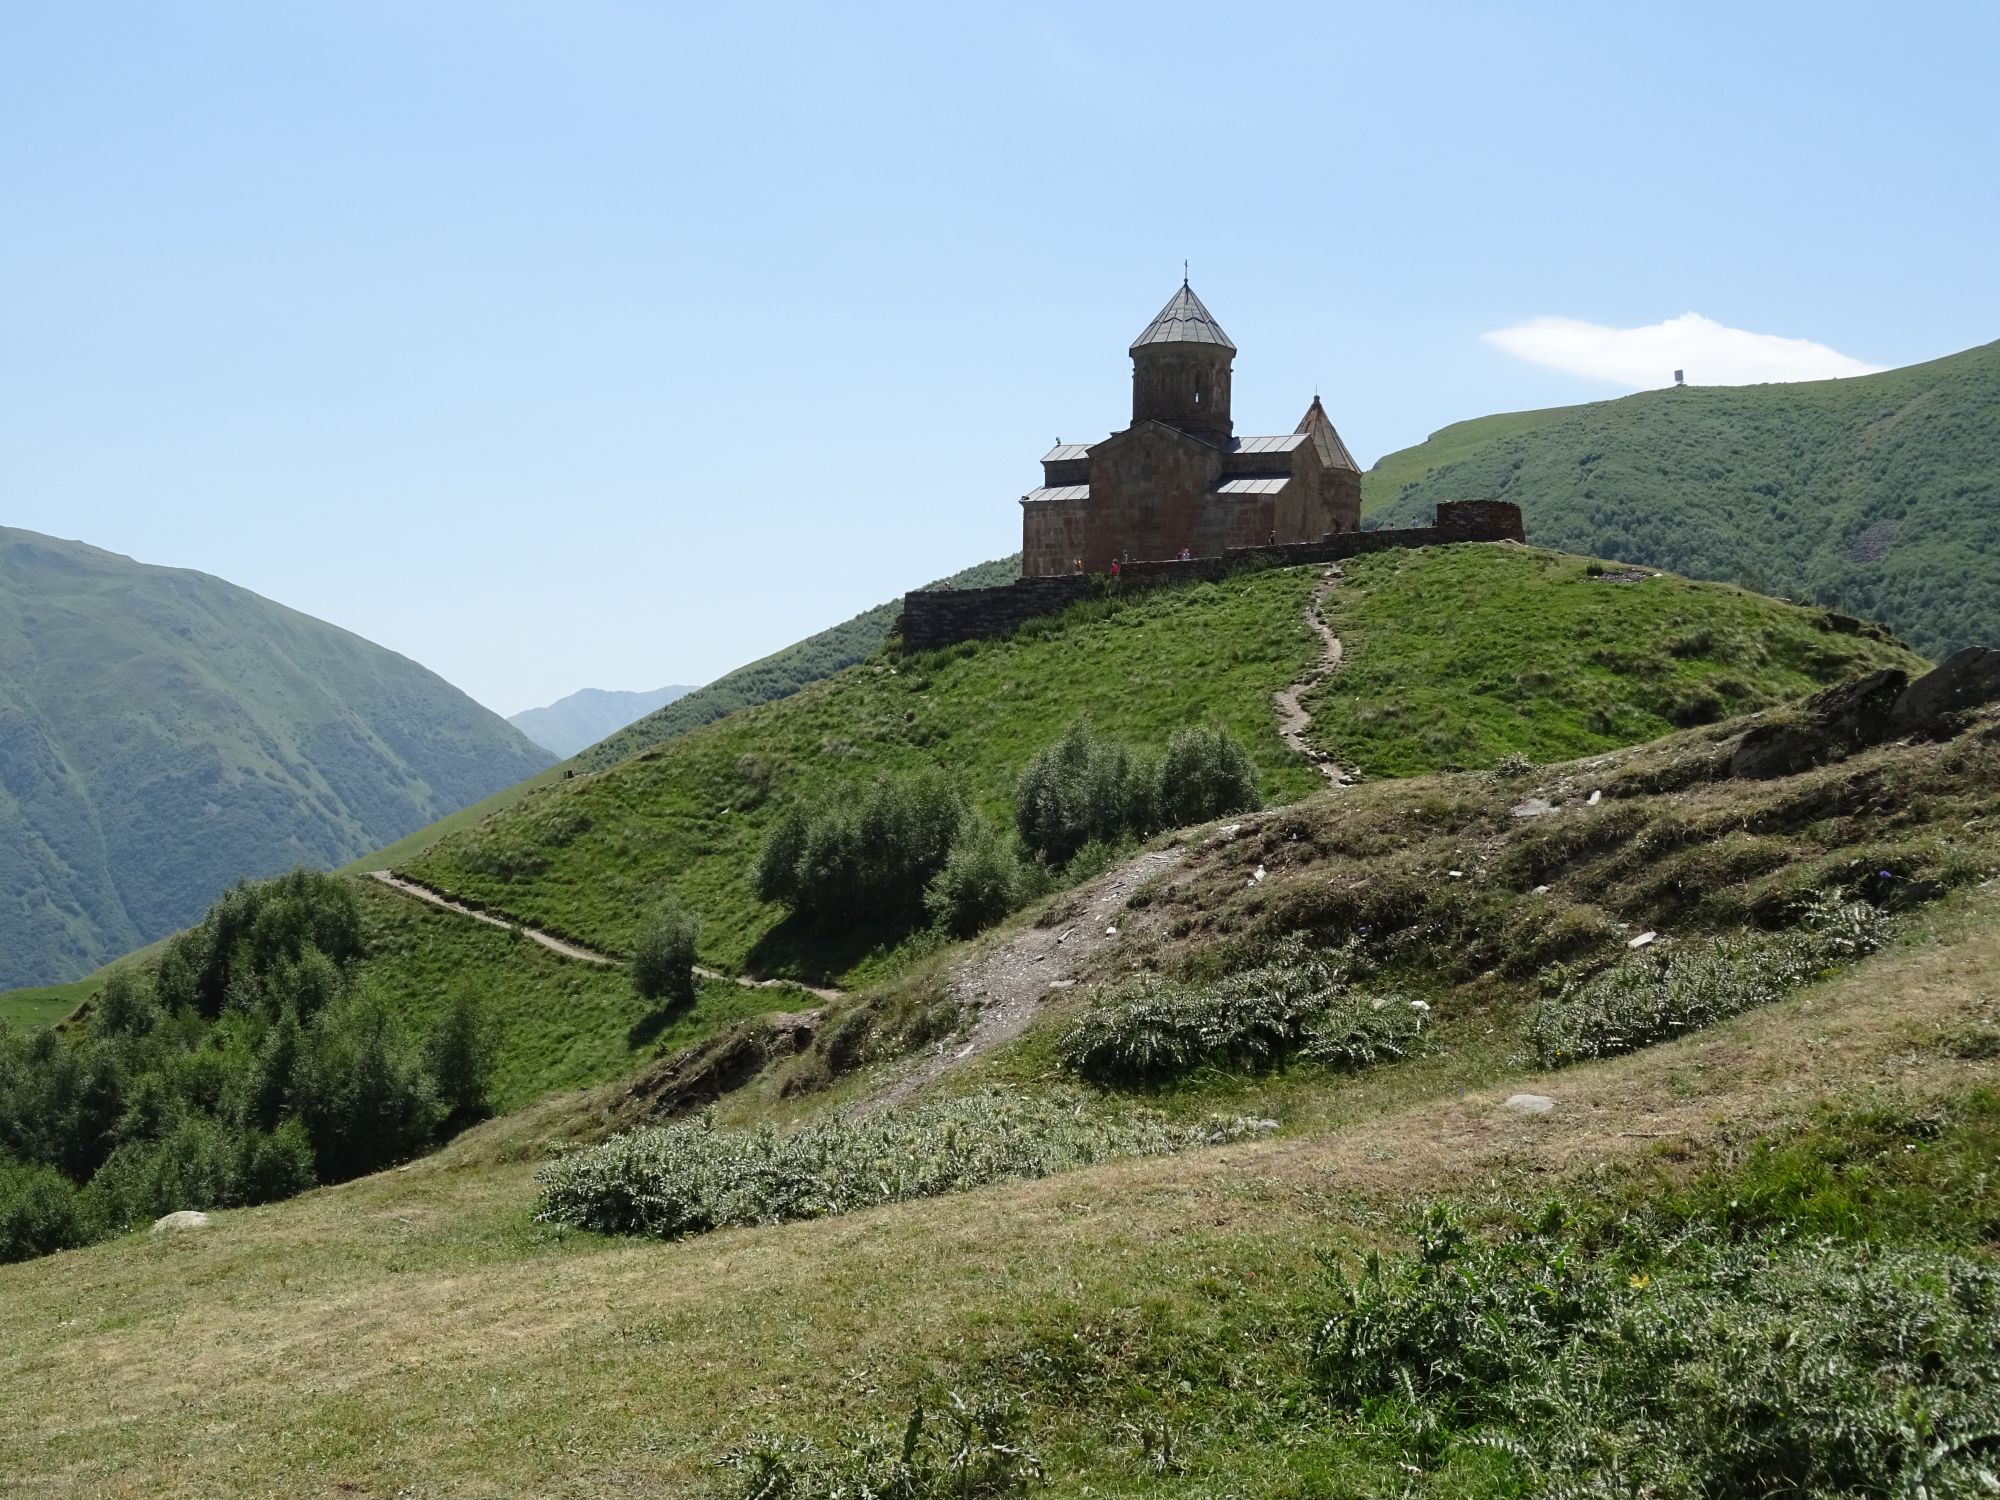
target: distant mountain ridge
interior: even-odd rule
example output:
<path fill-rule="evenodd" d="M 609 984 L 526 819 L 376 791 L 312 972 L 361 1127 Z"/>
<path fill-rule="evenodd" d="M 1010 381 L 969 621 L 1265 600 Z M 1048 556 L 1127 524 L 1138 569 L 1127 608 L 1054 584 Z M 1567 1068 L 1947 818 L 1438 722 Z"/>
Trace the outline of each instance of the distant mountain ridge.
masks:
<path fill-rule="evenodd" d="M 627 691 L 584 688 L 546 706 L 524 710 L 508 717 L 508 721 L 539 746 L 562 758 L 568 758 L 658 708 L 695 690 L 696 684 L 668 686 L 648 691 Z"/>
<path fill-rule="evenodd" d="M 1363 478 L 1366 525 L 1405 525 L 1427 518 L 1438 500 L 1497 497 L 1520 503 L 1530 543 L 1745 585 L 1881 621 L 1933 659 L 1964 645 L 2000 641 L 2000 341 L 1930 362 L 1850 379 L 1755 386 L 1669 388 L 1581 406 L 1497 415 L 1451 425 L 1415 447 L 1385 456 Z"/>
<path fill-rule="evenodd" d="M 435 674 L 400 655 L 207 574 L 146 565 L 76 541 L 0 527 L 0 989 L 75 978 L 110 958 L 186 925 L 234 880 L 303 865 L 336 865 L 544 768 L 553 757 Z"/>

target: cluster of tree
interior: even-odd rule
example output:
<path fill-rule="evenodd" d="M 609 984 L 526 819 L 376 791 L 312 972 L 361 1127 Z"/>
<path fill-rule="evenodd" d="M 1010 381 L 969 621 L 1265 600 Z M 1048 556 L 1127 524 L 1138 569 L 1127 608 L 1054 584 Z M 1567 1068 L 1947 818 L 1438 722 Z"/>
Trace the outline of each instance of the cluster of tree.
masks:
<path fill-rule="evenodd" d="M 1255 769 L 1242 745 L 1220 727 L 1176 730 L 1162 753 L 1144 753 L 1099 738 L 1080 722 L 1033 760 L 1019 781 L 1015 840 L 1009 841 L 973 809 L 951 779 L 936 768 L 880 777 L 858 798 L 836 800 L 812 811 L 793 809 L 779 822 L 763 848 L 756 874 L 757 895 L 807 918 L 841 921 L 896 919 L 924 913 L 953 935 L 966 936 L 1000 919 L 1092 845 L 1110 849 L 1137 837 L 1258 806 Z"/>
<path fill-rule="evenodd" d="M 1090 843 L 1109 845 L 1259 806 L 1254 766 L 1242 744 L 1220 727 L 1188 727 L 1173 732 L 1163 754 L 1151 755 L 1096 737 L 1085 724 L 1077 723 L 1056 743 L 1038 754 L 1021 776 L 1017 797 L 1017 829 L 1022 846 L 1051 866 L 1064 866 Z"/>
<path fill-rule="evenodd" d="M 89 1242 L 168 1212 L 270 1201 L 404 1160 L 486 1112 L 493 1039 L 474 1003 L 461 1000 L 421 1039 L 353 983 L 361 948 L 360 909 L 351 885 L 336 877 L 303 870 L 229 891 L 197 926 L 172 939 L 152 975 L 122 969 L 72 1023 L 24 1038 L 0 1027 L 0 1260 L 14 1260 Z"/>

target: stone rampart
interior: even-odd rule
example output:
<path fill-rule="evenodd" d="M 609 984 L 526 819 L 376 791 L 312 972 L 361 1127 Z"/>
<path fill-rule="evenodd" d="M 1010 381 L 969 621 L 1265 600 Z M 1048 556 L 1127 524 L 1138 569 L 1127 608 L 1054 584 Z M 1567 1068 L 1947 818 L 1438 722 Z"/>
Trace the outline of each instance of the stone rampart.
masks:
<path fill-rule="evenodd" d="M 1319 541 L 1236 548 L 1205 558 L 1134 561 L 1121 564 L 1117 586 L 1125 590 L 1213 580 L 1247 568 L 1296 566 L 1331 563 L 1372 552 L 1444 544 L 1525 540 L 1519 506 L 1505 501 L 1440 502 L 1431 527 L 1330 533 Z M 898 628 L 905 652 L 937 649 L 966 640 L 1006 636 L 1034 618 L 1062 610 L 1093 595 L 1093 576 L 1073 573 L 1049 577 L 1025 577 L 1011 584 L 985 589 L 917 591 L 907 594 Z"/>

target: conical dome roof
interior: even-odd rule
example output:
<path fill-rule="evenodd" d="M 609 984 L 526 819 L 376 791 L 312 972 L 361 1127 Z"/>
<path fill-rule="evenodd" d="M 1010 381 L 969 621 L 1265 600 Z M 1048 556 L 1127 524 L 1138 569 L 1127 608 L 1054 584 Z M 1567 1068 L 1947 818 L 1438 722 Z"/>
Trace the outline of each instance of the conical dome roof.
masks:
<path fill-rule="evenodd" d="M 1214 345 L 1235 353 L 1236 347 L 1185 281 L 1182 286 L 1129 348 L 1134 355 L 1144 346 L 1174 343 L 1192 343 Z"/>

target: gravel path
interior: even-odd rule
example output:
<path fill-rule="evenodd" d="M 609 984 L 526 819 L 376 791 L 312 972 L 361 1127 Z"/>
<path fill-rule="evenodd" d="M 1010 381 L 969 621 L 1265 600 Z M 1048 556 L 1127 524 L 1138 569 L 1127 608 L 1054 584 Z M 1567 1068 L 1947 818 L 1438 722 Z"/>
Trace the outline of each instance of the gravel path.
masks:
<path fill-rule="evenodd" d="M 1323 642 L 1321 655 L 1305 675 L 1274 695 L 1273 700 L 1279 720 L 1280 733 L 1285 742 L 1315 764 L 1323 776 L 1333 785 L 1347 785 L 1356 777 L 1343 770 L 1321 751 L 1305 742 L 1304 733 L 1312 718 L 1299 701 L 1302 695 L 1317 685 L 1341 665 L 1343 644 L 1326 623 L 1323 614 L 1323 603 L 1342 576 L 1338 564 L 1329 567 L 1305 608 L 1305 620 Z"/>
<path fill-rule="evenodd" d="M 431 888 L 386 870 L 368 871 L 370 877 L 389 888 L 432 905 L 504 929 L 515 930 L 554 953 L 580 962 L 603 966 L 618 966 L 620 959 L 556 937 L 551 934 L 464 904 Z M 701 977 L 732 983 L 745 988 L 799 990 L 828 1001 L 842 998 L 841 990 L 817 987 L 794 981 L 730 976 L 696 965 L 694 972 Z"/>
<path fill-rule="evenodd" d="M 857 1113 L 907 1102 L 943 1074 L 1021 1034 L 1033 1020 L 1050 994 L 1072 987 L 1083 962 L 1117 943 L 1119 930 L 1140 916 L 1123 908 L 1126 898 L 1144 882 L 1179 866 L 1189 855 L 1186 843 L 1142 854 L 1078 888 L 1065 899 L 1073 914 L 1058 927 L 1019 929 L 951 972 L 952 990 L 961 1003 L 977 1013 L 969 1031 L 860 1102 Z"/>

